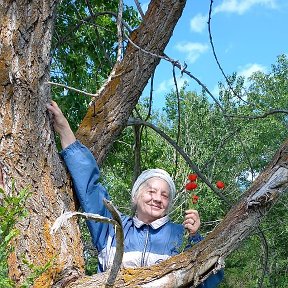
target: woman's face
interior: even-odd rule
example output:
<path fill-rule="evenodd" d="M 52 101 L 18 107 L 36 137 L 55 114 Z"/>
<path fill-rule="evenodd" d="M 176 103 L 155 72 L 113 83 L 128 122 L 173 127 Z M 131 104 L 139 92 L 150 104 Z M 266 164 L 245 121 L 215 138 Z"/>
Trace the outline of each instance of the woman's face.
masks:
<path fill-rule="evenodd" d="M 166 214 L 169 204 L 169 191 L 170 191 L 168 183 L 164 180 L 160 178 L 156 177 L 152 177 L 143 183 L 139 188 L 138 194 L 134 200 L 136 207 L 136 214 L 139 220 L 143 221 L 144 223 L 148 224 L 162 217 Z"/>

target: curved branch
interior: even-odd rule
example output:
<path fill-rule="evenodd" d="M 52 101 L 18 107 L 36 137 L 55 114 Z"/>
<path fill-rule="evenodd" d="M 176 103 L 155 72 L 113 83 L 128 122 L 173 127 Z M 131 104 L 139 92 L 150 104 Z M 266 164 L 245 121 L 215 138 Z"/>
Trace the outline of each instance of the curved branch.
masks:
<path fill-rule="evenodd" d="M 209 13 L 208 20 L 208 30 L 210 42 L 213 54 L 214 57 L 219 69 L 220 70 L 228 85 L 230 90 L 231 90 L 236 97 L 245 103 L 253 105 L 253 104 L 246 101 L 236 93 L 231 84 L 222 67 L 219 61 L 218 60 L 215 49 L 212 37 L 211 28 L 211 18 L 212 10 L 213 0 L 211 0 L 210 3 Z"/>
<path fill-rule="evenodd" d="M 164 56 L 159 55 L 146 50 L 142 48 L 136 44 L 125 34 L 126 38 L 130 44 L 142 52 L 149 55 L 166 61 L 171 63 L 175 66 L 180 69 L 182 76 L 184 73 L 194 80 L 197 84 L 201 86 L 204 91 L 210 96 L 219 107 L 223 113 L 225 111 L 220 103 L 209 90 L 206 85 L 205 85 L 197 78 L 193 75 L 187 69 L 186 71 L 187 65 L 185 62 L 182 66 L 180 62 L 173 59 L 164 54 Z"/>
<path fill-rule="evenodd" d="M 50 230 L 50 234 L 56 233 L 58 229 L 62 227 L 68 220 L 74 216 L 86 218 L 88 220 L 92 220 L 100 222 L 105 223 L 113 224 L 116 228 L 116 251 L 112 266 L 109 274 L 107 279 L 105 287 L 113 287 L 115 281 L 119 270 L 121 266 L 124 250 L 124 237 L 122 225 L 122 222 L 119 215 L 117 211 L 114 207 L 111 202 L 106 199 L 103 199 L 104 204 L 111 214 L 113 219 L 108 218 L 102 216 L 98 214 L 88 213 L 83 213 L 75 211 L 74 212 L 70 211 L 64 213 L 56 219 Z M 57 283 L 54 284 L 57 285 Z"/>
<path fill-rule="evenodd" d="M 124 252 L 124 237 L 122 223 L 121 219 L 118 213 L 110 201 L 103 199 L 105 205 L 110 212 L 114 220 L 117 224 L 115 225 L 116 229 L 116 251 L 112 266 L 106 283 L 106 287 L 113 287 L 115 281 L 118 273 L 121 266 L 122 261 Z"/>
<path fill-rule="evenodd" d="M 191 161 L 190 157 L 186 154 L 182 148 L 177 145 L 177 143 L 161 130 L 154 125 L 152 124 L 139 119 L 129 118 L 127 125 L 129 126 L 134 125 L 144 125 L 151 128 L 152 129 L 165 139 L 168 143 L 172 145 L 176 150 L 185 160 L 192 170 L 194 170 L 202 180 L 208 187 L 212 189 L 212 191 L 228 205 L 231 206 L 230 202 L 225 198 L 223 194 L 214 187 L 206 177 L 195 164 Z"/>

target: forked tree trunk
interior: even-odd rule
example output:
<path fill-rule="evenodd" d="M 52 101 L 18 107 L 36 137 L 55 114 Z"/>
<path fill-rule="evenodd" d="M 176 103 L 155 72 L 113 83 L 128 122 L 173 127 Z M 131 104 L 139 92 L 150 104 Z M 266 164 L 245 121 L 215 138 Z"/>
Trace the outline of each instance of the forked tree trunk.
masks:
<path fill-rule="evenodd" d="M 6 192 L 11 193 L 11 181 L 15 178 L 16 192 L 30 184 L 32 195 L 26 205 L 30 215 L 18 226 L 21 232 L 15 243 L 15 251 L 9 259 L 11 277 L 20 283 L 30 272 L 22 262 L 22 256 L 35 265 L 42 265 L 55 256 L 55 265 L 36 281 L 35 287 L 65 287 L 83 272 L 83 259 L 79 231 L 76 221 L 71 221 L 53 237 L 48 233 L 54 221 L 62 212 L 75 209 L 70 181 L 57 153 L 45 105 L 50 97 L 49 87 L 45 83 L 49 78 L 49 54 L 54 14 L 57 1 L 48 0 L 18 1 L 0 1 L 0 35 L 1 39 L 0 52 L 0 93 L 1 97 L 0 118 L 0 167 L 3 172 Z M 190 251 L 172 258 L 152 268 L 122 270 L 114 287 L 184 287 L 189 283 L 195 283 L 204 278 L 214 269 L 220 268 L 222 261 L 251 231 L 257 225 L 269 208 L 287 188 L 287 142 L 270 165 L 252 186 L 239 204 L 232 209 L 222 223 L 203 241 Z M 150 76 L 154 70 L 159 60 L 129 45 L 123 60 L 114 68 L 112 77 L 103 88 L 95 102 L 95 117 L 93 116 L 94 108 L 90 108 L 77 134 L 79 139 L 89 146 L 101 163 L 114 140 L 125 126 L 128 118 Z M 130 37 L 138 46 L 153 53 L 162 54 L 185 5 L 185 0 L 154 0 L 149 4 L 149 9 L 141 26 Z M 85 277 L 69 285 L 71 287 L 100 287 L 105 282 L 106 273 L 89 277 Z"/>
<path fill-rule="evenodd" d="M 20 234 L 14 242 L 15 250 L 9 258 L 10 276 L 19 284 L 31 273 L 22 260 L 24 258 L 36 266 L 42 266 L 54 258 L 54 265 L 36 281 L 34 287 L 50 287 L 57 277 L 62 280 L 57 284 L 63 286 L 83 272 L 84 264 L 78 226 L 75 221 L 70 222 L 56 237 L 52 237 L 49 232 L 54 220 L 63 212 L 75 209 L 74 201 L 70 181 L 57 153 L 45 104 L 50 100 L 50 89 L 45 83 L 49 80 L 50 46 L 55 10 L 58 1 L 47 0 L 17 1 L 0 1 L 0 40 L 0 98 L 0 168 L 4 176 L 4 188 L 7 193 L 11 193 L 12 179 L 15 179 L 15 194 L 28 185 L 32 194 L 26 206 L 30 215 L 18 225 Z M 96 103 L 96 117 L 86 117 L 78 134 L 83 142 L 98 144 L 96 148 L 89 144 L 102 162 L 112 143 L 126 124 L 129 115 L 135 106 L 144 87 L 159 61 L 159 59 L 142 52 L 130 45 L 123 60 L 114 70 L 113 81 L 104 86 Z M 149 51 L 162 55 L 185 5 L 186 0 L 153 0 L 150 5 L 144 21 L 131 37 L 136 44 Z M 100 136 L 99 143 L 95 142 L 95 135 L 90 130 L 96 120 L 98 124 L 96 131 Z M 93 108 L 89 108 L 90 115 Z"/>

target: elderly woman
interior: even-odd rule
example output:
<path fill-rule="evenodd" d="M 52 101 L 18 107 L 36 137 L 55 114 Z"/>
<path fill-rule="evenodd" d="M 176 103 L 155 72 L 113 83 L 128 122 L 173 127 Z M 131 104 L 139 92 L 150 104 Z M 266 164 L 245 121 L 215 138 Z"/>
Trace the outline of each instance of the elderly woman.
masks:
<path fill-rule="evenodd" d="M 144 171 L 137 179 L 132 187 L 131 198 L 134 216 L 121 215 L 122 222 L 124 233 L 124 244 L 123 267 L 140 267 L 156 264 L 170 257 L 179 253 L 183 243 L 183 239 L 185 228 L 189 231 L 189 240 L 191 244 L 200 241 L 202 238 L 198 232 L 200 225 L 199 213 L 195 210 L 187 210 L 183 225 L 171 222 L 167 214 L 172 205 L 176 190 L 172 179 L 167 172 L 161 169 L 150 169 Z M 56 131 L 60 135 L 61 143 L 63 149 L 61 153 L 73 180 L 74 187 L 82 209 L 86 212 L 98 214 L 107 217 L 111 217 L 110 213 L 103 204 L 103 198 L 110 199 L 106 190 L 99 182 L 100 173 L 96 162 L 90 151 L 76 139 L 71 129 L 67 120 L 63 115 L 56 103 L 52 101 L 47 107 L 51 113 L 54 121 L 53 125 Z M 106 223 L 102 223 L 93 221 L 87 221 L 88 227 L 91 234 L 93 243 L 98 251 L 98 271 L 102 272 L 108 269 L 112 265 L 116 249 L 116 243 L 114 227 Z M 221 271 L 215 275 L 210 276 L 200 287 L 216 287 L 223 277 L 223 272 Z"/>

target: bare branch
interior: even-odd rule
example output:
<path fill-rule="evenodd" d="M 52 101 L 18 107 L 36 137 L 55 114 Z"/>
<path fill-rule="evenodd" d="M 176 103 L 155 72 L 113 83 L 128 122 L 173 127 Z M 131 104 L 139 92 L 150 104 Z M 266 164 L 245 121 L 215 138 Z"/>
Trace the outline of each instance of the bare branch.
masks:
<path fill-rule="evenodd" d="M 138 0 L 134 0 L 135 3 L 139 13 L 141 15 L 142 19 L 143 19 L 145 15 Z"/>
<path fill-rule="evenodd" d="M 121 266 L 124 250 L 124 237 L 121 219 L 117 211 L 109 200 L 103 199 L 104 204 L 111 214 L 113 219 L 108 218 L 102 216 L 98 214 L 88 213 L 83 213 L 75 211 L 74 212 L 70 211 L 64 213 L 56 219 L 50 230 L 51 235 L 52 234 L 56 233 L 58 229 L 62 227 L 68 220 L 74 216 L 86 218 L 88 220 L 92 220 L 100 222 L 105 223 L 113 224 L 116 228 L 116 251 L 112 266 L 106 283 L 105 287 L 112 287 L 116 279 L 119 270 Z"/>
<path fill-rule="evenodd" d="M 46 84 L 54 85 L 56 86 L 65 88 L 65 89 L 73 91 L 87 96 L 94 97 L 98 94 L 95 94 L 83 91 L 70 86 L 64 85 L 66 84 L 57 83 L 49 81 L 47 81 Z"/>
<path fill-rule="evenodd" d="M 203 83 L 197 78 L 191 74 L 192 73 L 186 70 L 187 64 L 181 65 L 181 63 L 179 63 L 179 61 L 174 60 L 166 55 L 162 56 L 145 50 L 140 47 L 136 44 L 125 34 L 126 38 L 129 42 L 132 45 L 136 48 L 145 53 L 151 56 L 167 61 L 171 63 L 175 66 L 180 69 L 182 75 L 184 73 L 187 75 L 199 84 L 206 93 L 210 96 L 223 112 L 225 111 L 220 103 Z"/>
<path fill-rule="evenodd" d="M 218 67 L 226 81 L 227 85 L 228 83 L 229 88 L 236 97 L 245 103 L 253 105 L 253 104 L 246 101 L 240 96 L 236 93 L 231 84 L 222 67 L 220 63 L 216 54 L 214 45 L 212 37 L 211 28 L 211 18 L 212 10 L 213 0 L 211 0 L 210 3 L 208 21 L 208 30 L 210 42 L 212 49 L 213 54 Z"/>
<path fill-rule="evenodd" d="M 134 146 L 134 169 L 133 182 L 136 181 L 137 177 L 140 175 L 141 171 L 141 137 L 142 131 L 141 126 L 137 125 L 134 125 L 133 127 L 135 143 Z"/>
<path fill-rule="evenodd" d="M 175 65 L 173 65 L 173 77 L 175 88 L 177 99 L 177 110 L 178 114 L 177 117 L 178 119 L 177 124 L 177 129 L 176 144 L 179 145 L 181 133 L 181 114 L 180 97 L 177 82 L 175 71 Z M 178 163 L 178 153 L 176 153 L 175 160 L 175 170 L 174 174 L 175 174 L 177 169 Z"/>
<path fill-rule="evenodd" d="M 113 287 L 115 281 L 118 273 L 121 266 L 122 261 L 124 252 L 124 236 L 122 224 L 119 214 L 114 207 L 111 202 L 105 199 L 103 199 L 105 205 L 110 212 L 113 218 L 116 222 L 117 223 L 116 228 L 116 251 L 112 266 L 106 283 L 106 287 Z"/>
<path fill-rule="evenodd" d="M 121 60 L 123 44 L 123 39 L 122 26 L 123 8 L 123 0 L 119 0 L 118 10 L 117 21 L 117 29 L 118 45 L 117 58 L 117 62 L 120 62 Z"/>
<path fill-rule="evenodd" d="M 143 121 L 144 120 L 130 118 L 128 121 L 127 125 L 129 126 L 134 125 L 144 125 L 151 128 L 152 129 L 164 138 L 168 143 L 172 145 L 175 149 L 185 160 L 192 170 L 194 170 L 206 185 L 212 189 L 215 193 L 217 195 L 228 205 L 231 206 L 231 204 L 218 189 L 215 188 L 206 177 L 200 170 L 192 161 L 189 156 L 185 153 L 183 149 L 177 145 L 177 143 L 161 130 L 154 125 L 150 123 Z"/>
<path fill-rule="evenodd" d="M 146 121 L 151 117 L 152 107 L 153 94 L 154 80 L 155 71 L 153 71 L 153 72 L 150 79 L 151 79 L 150 87 L 149 102 L 149 109 L 146 117 L 145 120 Z"/>

